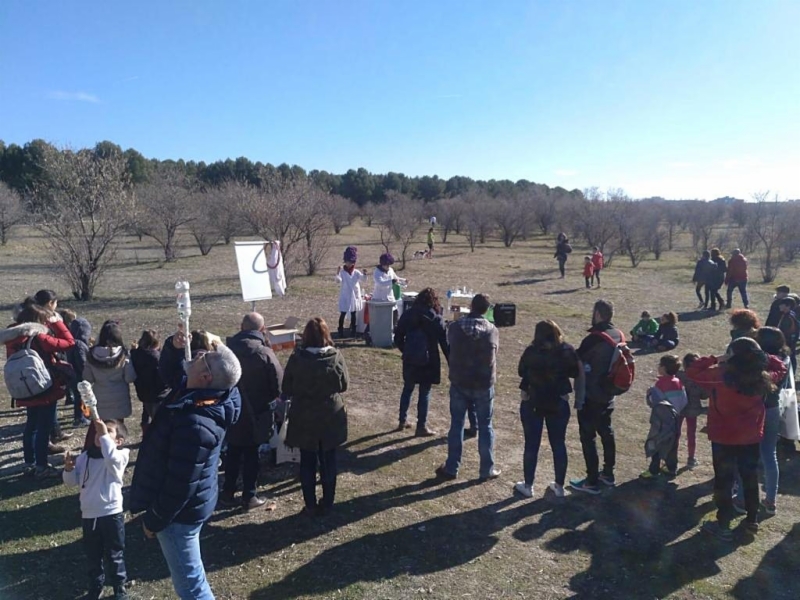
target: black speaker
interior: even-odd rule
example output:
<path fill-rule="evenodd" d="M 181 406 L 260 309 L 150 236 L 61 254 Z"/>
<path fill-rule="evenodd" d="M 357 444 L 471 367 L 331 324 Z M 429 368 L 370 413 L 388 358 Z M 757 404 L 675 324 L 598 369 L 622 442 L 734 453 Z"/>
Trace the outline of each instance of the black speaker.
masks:
<path fill-rule="evenodd" d="M 516 305 L 512 303 L 499 303 L 494 305 L 494 322 L 497 327 L 507 327 L 514 326 L 516 321 Z"/>

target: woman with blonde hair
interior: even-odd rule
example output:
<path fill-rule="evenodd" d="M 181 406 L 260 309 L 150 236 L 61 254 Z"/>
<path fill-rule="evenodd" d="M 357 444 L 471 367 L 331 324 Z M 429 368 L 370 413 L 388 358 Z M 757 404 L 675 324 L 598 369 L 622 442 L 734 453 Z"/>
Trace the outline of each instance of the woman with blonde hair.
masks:
<path fill-rule="evenodd" d="M 317 317 L 308 321 L 304 330 L 301 344 L 290 357 L 285 367 L 282 385 L 283 394 L 291 400 L 288 415 L 288 428 L 285 442 L 288 446 L 300 449 L 300 477 L 305 506 L 303 512 L 308 515 L 323 515 L 330 510 L 334 502 L 337 473 L 336 451 L 347 439 L 347 415 L 341 394 L 347 390 L 349 377 L 344 357 L 334 346 L 329 329 L 324 319 Z M 318 463 L 323 496 L 318 504 L 316 496 L 316 477 Z"/>

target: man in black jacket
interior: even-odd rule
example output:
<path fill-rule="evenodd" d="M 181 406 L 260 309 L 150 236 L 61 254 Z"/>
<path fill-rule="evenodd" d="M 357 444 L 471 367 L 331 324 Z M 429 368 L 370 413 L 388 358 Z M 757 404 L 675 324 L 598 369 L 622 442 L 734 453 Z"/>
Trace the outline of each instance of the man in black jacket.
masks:
<path fill-rule="evenodd" d="M 255 311 L 245 315 L 241 324 L 241 331 L 227 340 L 227 345 L 239 360 L 242 368 L 242 375 L 237 387 L 241 395 L 242 403 L 241 418 L 228 429 L 226 438 L 228 443 L 225 466 L 225 479 L 219 502 L 225 506 L 235 506 L 234 496 L 241 466 L 243 488 L 241 504 L 246 511 L 264 505 L 267 501 L 256 495 L 259 466 L 258 446 L 271 438 L 273 427 L 273 403 L 280 396 L 283 376 L 283 369 L 267 341 L 264 317 Z"/>
<path fill-rule="evenodd" d="M 130 509 L 132 513 L 145 512 L 141 520 L 145 536 L 150 539 L 157 537 L 172 576 L 173 587 L 181 600 L 213 600 L 213 594 L 207 581 L 200 551 L 199 533 L 203 525 L 213 512 L 217 501 L 218 466 L 220 449 L 227 428 L 239 418 L 241 403 L 236 385 L 241 375 L 241 368 L 235 354 L 219 343 L 214 351 L 201 353 L 187 365 L 185 378 L 157 412 L 142 441 L 131 486 Z"/>
<path fill-rule="evenodd" d="M 768 327 L 777 327 L 782 315 L 780 309 L 780 301 L 790 295 L 790 286 L 782 285 L 776 288 L 776 292 L 767 318 L 765 324 Z"/>
<path fill-rule="evenodd" d="M 581 443 L 587 470 L 586 479 L 571 480 L 570 483 L 574 490 L 595 494 L 600 494 L 599 482 L 609 486 L 615 486 L 614 470 L 616 449 L 611 419 L 614 408 L 614 394 L 608 391 L 606 382 L 616 344 L 624 339 L 623 333 L 612 324 L 613 307 L 612 302 L 600 299 L 594 305 L 592 323 L 589 333 L 583 340 L 577 352 L 584 366 L 586 376 L 585 403 L 578 407 L 578 418 Z M 599 433 L 602 442 L 604 463 L 602 473 L 599 469 L 599 459 L 596 446 L 596 438 Z"/>

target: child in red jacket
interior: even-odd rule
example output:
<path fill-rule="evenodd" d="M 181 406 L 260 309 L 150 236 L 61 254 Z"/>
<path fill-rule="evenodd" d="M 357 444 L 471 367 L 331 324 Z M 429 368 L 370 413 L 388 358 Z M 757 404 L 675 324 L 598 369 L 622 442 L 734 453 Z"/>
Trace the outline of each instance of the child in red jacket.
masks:
<path fill-rule="evenodd" d="M 584 260 L 585 260 L 584 269 L 583 274 L 585 278 L 586 288 L 592 287 L 591 282 L 593 278 L 594 272 L 594 267 L 592 261 L 592 257 L 587 255 Z"/>
<path fill-rule="evenodd" d="M 759 507 L 758 466 L 760 453 L 759 443 L 763 435 L 765 416 L 764 396 L 775 389 L 788 371 L 779 358 L 767 355 L 753 339 L 743 337 L 735 340 L 729 345 L 728 354 L 719 357 L 711 356 L 699 358 L 686 369 L 687 377 L 709 392 L 710 397 L 708 413 L 708 436 L 712 443 L 712 454 L 714 470 L 714 496 L 717 507 L 717 522 L 706 522 L 703 529 L 725 541 L 733 540 L 730 526 L 734 513 L 731 491 L 737 470 L 742 479 L 747 516 L 744 523 L 748 533 L 758 532 L 757 514 Z"/>
<path fill-rule="evenodd" d="M 604 257 L 598 246 L 593 246 L 593 253 L 591 257 L 591 260 L 594 270 L 592 278 L 592 284 L 594 284 L 595 277 L 597 281 L 597 287 L 600 288 L 600 272 L 604 267 Z"/>

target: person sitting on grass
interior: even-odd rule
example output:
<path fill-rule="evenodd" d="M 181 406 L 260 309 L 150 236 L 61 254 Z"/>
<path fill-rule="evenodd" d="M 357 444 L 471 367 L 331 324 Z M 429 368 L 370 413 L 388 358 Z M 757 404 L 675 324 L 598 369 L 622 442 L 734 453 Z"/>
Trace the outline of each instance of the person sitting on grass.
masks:
<path fill-rule="evenodd" d="M 726 354 L 721 356 L 709 356 L 698 359 L 687 368 L 687 377 L 705 389 L 711 396 L 708 413 L 708 436 L 711 442 L 714 473 L 714 498 L 717 508 L 716 521 L 709 521 L 703 526 L 703 530 L 724 541 L 731 541 L 733 537 L 730 526 L 735 513 L 731 491 L 737 473 L 741 476 L 746 514 L 744 529 L 752 535 L 758 532 L 759 489 L 758 476 L 758 464 L 765 420 L 765 395 L 773 393 L 788 371 L 780 358 L 766 354 L 754 339 L 741 337 L 731 343 Z"/>
<path fill-rule="evenodd" d="M 658 351 L 665 351 L 674 349 L 678 346 L 679 340 L 679 336 L 676 324 L 678 319 L 677 314 L 673 312 L 669 312 L 662 315 L 660 319 L 660 325 L 655 335 L 650 342 L 651 347 L 653 347 Z"/>
<path fill-rule="evenodd" d="M 102 594 L 106 579 L 105 564 L 114 589 L 114 600 L 121 600 L 129 598 L 125 587 L 127 576 L 124 558 L 125 536 L 125 525 L 122 490 L 124 471 L 129 461 L 129 450 L 118 448 L 124 443 L 127 432 L 122 421 L 112 420 L 94 422 L 95 435 L 92 446 L 75 458 L 67 453 L 62 474 L 64 484 L 71 487 L 80 486 L 80 502 L 83 525 L 83 545 L 88 559 L 89 593 L 84 597 L 88 600 L 98 600 Z"/>
<path fill-rule="evenodd" d="M 649 315 L 651 314 L 646 310 L 641 313 L 641 319 L 630 332 L 631 338 L 633 342 L 645 342 L 655 336 L 659 328 L 659 321 Z"/>
<path fill-rule="evenodd" d="M 687 395 L 688 403 L 678 417 L 676 429 L 676 444 L 679 444 L 684 420 L 687 425 L 687 444 L 688 456 L 686 466 L 691 469 L 699 465 L 696 459 L 696 442 L 697 418 L 705 412 L 702 403 L 702 399 L 708 399 L 708 393 L 687 377 L 686 371 L 700 356 L 695 353 L 687 353 L 683 359 L 683 370 L 678 372 L 677 376 L 683 385 Z"/>
<path fill-rule="evenodd" d="M 661 472 L 673 478 L 677 473 L 677 418 L 687 404 L 688 400 L 683 385 L 677 375 L 681 365 L 679 357 L 675 355 L 666 355 L 661 357 L 658 368 L 658 378 L 654 385 L 648 390 L 646 398 L 648 406 L 651 408 L 650 429 L 645 445 L 646 456 L 651 459 L 649 468 L 640 474 L 640 478 L 646 479 L 653 478 Z M 665 468 L 661 469 L 661 461 L 665 462 Z"/>

